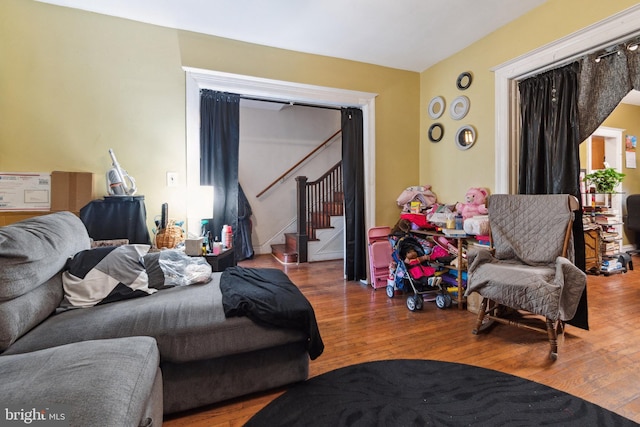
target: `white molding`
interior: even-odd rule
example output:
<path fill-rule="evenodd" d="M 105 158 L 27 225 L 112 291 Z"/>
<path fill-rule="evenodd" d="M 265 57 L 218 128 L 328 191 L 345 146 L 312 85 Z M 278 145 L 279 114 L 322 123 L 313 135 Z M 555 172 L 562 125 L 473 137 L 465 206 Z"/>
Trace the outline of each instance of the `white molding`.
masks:
<path fill-rule="evenodd" d="M 188 67 L 183 67 L 183 70 L 198 82 L 200 88 L 231 92 L 246 95 L 267 99 L 289 102 L 307 102 L 315 105 L 341 107 L 361 107 L 368 104 L 371 99 L 375 98 L 378 94 L 290 82 L 234 74 Z"/>
<path fill-rule="evenodd" d="M 512 130 L 516 123 L 517 106 L 511 84 L 512 80 L 520 80 L 524 78 L 578 58 L 581 56 L 608 45 L 614 44 L 634 35 L 640 33 L 640 3 L 599 22 L 502 64 L 492 69 L 495 73 L 495 95 L 496 99 L 495 108 L 495 155 L 496 167 L 494 193 L 513 193 L 509 184 L 513 179 L 518 167 L 510 162 L 510 152 L 517 141 L 510 141 Z"/>
<path fill-rule="evenodd" d="M 615 164 L 610 165 L 615 168 L 618 172 L 622 172 L 624 162 L 622 150 L 623 144 L 623 134 L 625 129 L 600 126 L 588 139 L 588 143 L 587 147 L 588 159 L 587 161 L 589 166 L 591 165 L 591 140 L 592 136 L 600 136 L 605 138 L 605 146 L 613 146 L 615 160 Z M 621 194 L 617 193 L 614 193 L 611 198 L 611 207 L 618 210 L 618 211 L 622 216 L 623 208 L 623 198 Z M 623 233 L 623 226 L 619 225 L 613 226 L 621 237 Z M 618 184 L 615 190 L 617 192 L 621 191 L 621 184 Z M 619 241 L 619 250 L 622 251 L 622 241 Z M 587 167 L 587 173 L 591 172 L 590 167 Z M 608 151 L 605 147 L 605 153 Z"/>
<path fill-rule="evenodd" d="M 375 225 L 375 99 L 378 94 L 268 79 L 189 67 L 182 67 L 186 75 L 186 118 L 187 158 L 187 189 L 199 186 L 199 89 L 207 89 L 237 93 L 243 95 L 266 99 L 313 104 L 318 106 L 349 107 L 361 108 L 363 112 L 363 134 L 365 197 L 365 226 L 367 230 Z M 187 218 L 190 212 L 197 211 L 197 201 L 187 195 Z"/>

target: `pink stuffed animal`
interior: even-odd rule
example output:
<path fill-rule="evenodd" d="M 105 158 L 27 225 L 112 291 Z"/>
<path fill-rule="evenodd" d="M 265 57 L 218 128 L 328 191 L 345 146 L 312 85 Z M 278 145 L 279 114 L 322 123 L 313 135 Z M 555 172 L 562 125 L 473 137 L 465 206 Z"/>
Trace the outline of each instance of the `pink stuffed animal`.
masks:
<path fill-rule="evenodd" d="M 485 204 L 488 193 L 487 189 L 477 187 L 479 188 L 470 188 L 465 195 L 465 203 L 456 203 L 456 211 L 460 213 L 465 220 L 468 218 L 478 215 L 485 215 L 488 211 Z"/>

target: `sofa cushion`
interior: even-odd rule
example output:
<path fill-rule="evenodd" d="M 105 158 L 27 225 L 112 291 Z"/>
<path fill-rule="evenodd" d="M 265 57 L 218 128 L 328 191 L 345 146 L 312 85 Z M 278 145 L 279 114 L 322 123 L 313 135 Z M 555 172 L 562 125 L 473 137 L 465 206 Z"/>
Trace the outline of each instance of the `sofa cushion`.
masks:
<path fill-rule="evenodd" d="M 150 336 L 156 338 L 162 360 L 176 363 L 206 359 L 253 351 L 299 341 L 306 342 L 308 337 L 302 332 L 290 329 L 261 326 L 245 317 L 225 319 L 219 283 L 221 273 L 213 273 L 210 283 L 168 288 L 149 296 L 78 310 L 69 310 L 52 316 L 14 343 L 4 354 L 17 354 L 79 341 L 130 336 Z"/>
<path fill-rule="evenodd" d="M 45 408 L 35 405 L 64 405 L 70 412 L 64 415 L 68 425 L 81 426 L 117 426 L 160 425 L 162 420 L 148 420 L 147 409 L 159 368 L 159 355 L 155 340 L 148 337 L 131 337 L 111 340 L 88 341 L 46 349 L 28 354 L 11 356 L 0 356 L 0 400 L 4 408 L 29 411 L 33 405 L 34 412 Z"/>
<path fill-rule="evenodd" d="M 53 313 L 62 300 L 62 285 L 60 272 L 69 257 L 80 251 L 90 247 L 90 240 L 85 227 L 79 218 L 69 212 L 61 212 L 25 220 L 0 228 L 0 351 L 4 351 L 17 339 Z"/>
<path fill-rule="evenodd" d="M 19 338 L 51 315 L 59 305 L 62 299 L 63 294 L 60 273 L 43 284 L 22 296 L 0 303 L 0 352 L 4 351 Z"/>
<path fill-rule="evenodd" d="M 144 296 L 154 293 L 157 289 L 150 289 L 148 277 L 142 260 L 144 255 L 150 250 L 150 245 L 122 245 L 124 246 L 99 247 L 92 249 L 81 251 L 68 261 L 62 275 L 65 297 L 60 307 L 65 308 L 79 307 L 83 308 Z"/>
<path fill-rule="evenodd" d="M 21 296 L 40 285 L 60 271 L 64 266 L 69 257 L 82 250 L 90 248 L 90 240 L 85 227 L 81 220 L 70 212 L 59 212 L 53 214 L 32 218 L 0 228 L 0 301 L 7 300 Z"/>

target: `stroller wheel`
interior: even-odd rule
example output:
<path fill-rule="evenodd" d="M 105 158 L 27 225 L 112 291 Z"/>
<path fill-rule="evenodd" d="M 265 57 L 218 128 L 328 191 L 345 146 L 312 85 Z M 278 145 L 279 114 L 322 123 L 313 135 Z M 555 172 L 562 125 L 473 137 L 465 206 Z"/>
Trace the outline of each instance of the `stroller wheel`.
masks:
<path fill-rule="evenodd" d="M 394 286 L 390 285 L 387 285 L 386 290 L 387 295 L 389 298 L 393 298 L 394 296 L 395 291 Z"/>
<path fill-rule="evenodd" d="M 452 298 L 450 294 L 449 293 L 445 293 L 447 294 L 444 294 L 445 303 L 445 307 L 447 308 L 451 307 L 452 303 Z"/>
<path fill-rule="evenodd" d="M 418 310 L 422 310 L 424 306 L 424 300 L 422 296 L 421 295 L 417 295 L 416 297 L 415 295 L 416 303 L 416 309 Z"/>
<path fill-rule="evenodd" d="M 406 301 L 407 307 L 410 311 L 415 311 L 417 307 L 417 298 L 414 296 L 409 296 Z"/>
<path fill-rule="evenodd" d="M 441 294 L 437 294 L 435 300 L 436 305 L 439 309 L 443 309 L 446 308 L 446 300 L 445 295 Z"/>

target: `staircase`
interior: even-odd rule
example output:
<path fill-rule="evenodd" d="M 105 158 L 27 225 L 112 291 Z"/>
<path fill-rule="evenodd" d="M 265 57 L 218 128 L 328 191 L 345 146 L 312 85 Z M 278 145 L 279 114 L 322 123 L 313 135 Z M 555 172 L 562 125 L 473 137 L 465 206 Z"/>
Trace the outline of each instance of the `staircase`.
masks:
<path fill-rule="evenodd" d="M 344 255 L 344 194 L 342 190 L 342 175 L 341 161 L 315 182 L 307 182 L 306 177 L 297 177 L 298 187 L 297 233 L 285 233 L 285 243 L 271 245 L 273 256 L 281 262 L 287 264 L 302 262 L 341 259 Z"/>

